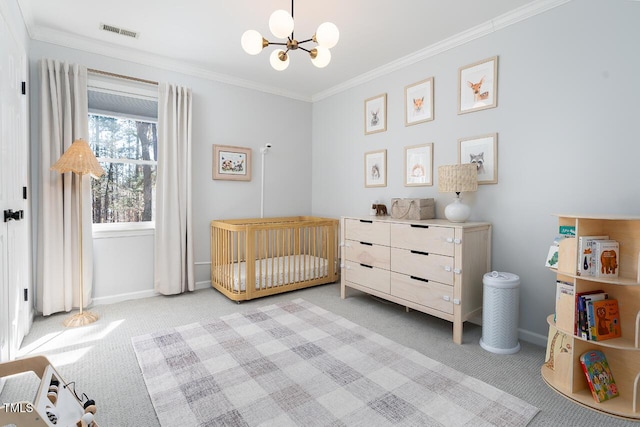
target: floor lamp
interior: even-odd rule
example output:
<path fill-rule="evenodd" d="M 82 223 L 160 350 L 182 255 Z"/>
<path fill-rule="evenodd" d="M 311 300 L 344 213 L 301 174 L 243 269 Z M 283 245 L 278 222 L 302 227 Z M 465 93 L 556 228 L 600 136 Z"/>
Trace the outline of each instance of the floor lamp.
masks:
<path fill-rule="evenodd" d="M 82 187 L 83 175 L 88 174 L 96 179 L 105 173 L 104 172 L 87 142 L 81 139 L 77 139 L 50 169 L 61 173 L 72 172 L 78 175 L 78 181 L 79 183 L 77 188 L 79 197 L 78 210 L 78 228 L 79 240 L 78 244 L 79 256 L 79 272 L 80 296 L 79 313 L 75 314 L 68 318 L 63 322 L 64 326 L 71 327 L 82 326 L 96 321 L 99 317 L 93 313 L 87 311 L 83 311 L 84 300 L 83 253 L 83 217 L 82 213 L 83 197 Z"/>

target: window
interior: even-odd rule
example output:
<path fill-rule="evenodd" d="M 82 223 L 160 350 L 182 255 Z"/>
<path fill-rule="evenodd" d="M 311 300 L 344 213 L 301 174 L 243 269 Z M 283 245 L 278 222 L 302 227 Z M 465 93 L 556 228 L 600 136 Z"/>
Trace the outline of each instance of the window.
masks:
<path fill-rule="evenodd" d="M 93 81 L 90 77 L 88 94 L 89 104 L 89 143 L 105 172 L 101 178 L 91 180 L 93 224 L 105 224 L 107 228 L 115 224 L 132 228 L 148 228 L 153 225 L 155 217 L 155 193 L 157 154 L 157 89 L 137 88 L 131 83 L 110 80 L 106 83 L 102 80 Z M 105 226 L 99 226 L 103 231 Z"/>

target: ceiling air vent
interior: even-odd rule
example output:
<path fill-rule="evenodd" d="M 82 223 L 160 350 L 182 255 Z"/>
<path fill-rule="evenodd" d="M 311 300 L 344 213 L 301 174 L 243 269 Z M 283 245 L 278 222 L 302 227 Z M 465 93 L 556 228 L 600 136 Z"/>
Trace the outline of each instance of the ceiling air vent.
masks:
<path fill-rule="evenodd" d="M 105 31 L 114 33 L 133 38 L 138 38 L 139 34 L 138 33 L 134 31 L 128 30 L 111 25 L 105 24 L 100 24 L 100 29 Z"/>

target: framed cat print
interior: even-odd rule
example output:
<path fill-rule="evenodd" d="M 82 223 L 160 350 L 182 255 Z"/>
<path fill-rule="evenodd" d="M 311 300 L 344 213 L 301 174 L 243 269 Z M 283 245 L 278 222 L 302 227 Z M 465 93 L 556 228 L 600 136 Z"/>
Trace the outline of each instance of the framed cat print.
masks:
<path fill-rule="evenodd" d="M 427 79 L 410 85 L 405 87 L 405 126 L 413 125 L 430 121 L 434 119 L 433 106 L 434 106 L 433 95 L 433 76 Z"/>
<path fill-rule="evenodd" d="M 460 68 L 458 77 L 458 114 L 462 114 L 497 107 L 497 80 L 498 58 L 499 57 L 495 56 Z"/>
<path fill-rule="evenodd" d="M 404 171 L 405 173 L 404 186 L 429 186 L 433 185 L 433 142 L 421 145 L 409 146 L 405 147 L 405 166 Z"/>
<path fill-rule="evenodd" d="M 365 187 L 386 187 L 387 183 L 387 177 L 386 179 L 387 172 L 386 168 L 387 164 L 386 159 L 386 149 L 383 150 L 373 151 L 365 153 L 364 161 L 365 183 Z"/>
<path fill-rule="evenodd" d="M 471 163 L 476 164 L 477 172 L 478 184 L 496 184 L 498 181 L 498 168 L 497 145 L 497 133 L 493 133 L 484 135 L 459 139 L 458 164 L 464 164 Z"/>
<path fill-rule="evenodd" d="M 379 132 L 383 132 L 387 130 L 386 119 L 386 106 L 387 94 L 385 93 L 365 100 L 364 105 L 364 117 L 365 129 L 364 134 L 367 135 Z"/>

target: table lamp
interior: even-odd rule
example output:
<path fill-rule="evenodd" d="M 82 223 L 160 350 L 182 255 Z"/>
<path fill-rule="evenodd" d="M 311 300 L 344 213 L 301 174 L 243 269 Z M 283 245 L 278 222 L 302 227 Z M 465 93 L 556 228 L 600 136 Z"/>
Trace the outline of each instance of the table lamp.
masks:
<path fill-rule="evenodd" d="M 458 223 L 466 222 L 470 215 L 470 207 L 461 202 L 460 192 L 471 192 L 477 190 L 477 168 L 475 164 L 470 164 L 444 165 L 438 167 L 438 192 L 456 192 L 456 197 L 453 202 L 446 206 L 444 213 L 446 218 L 451 222 Z"/>

